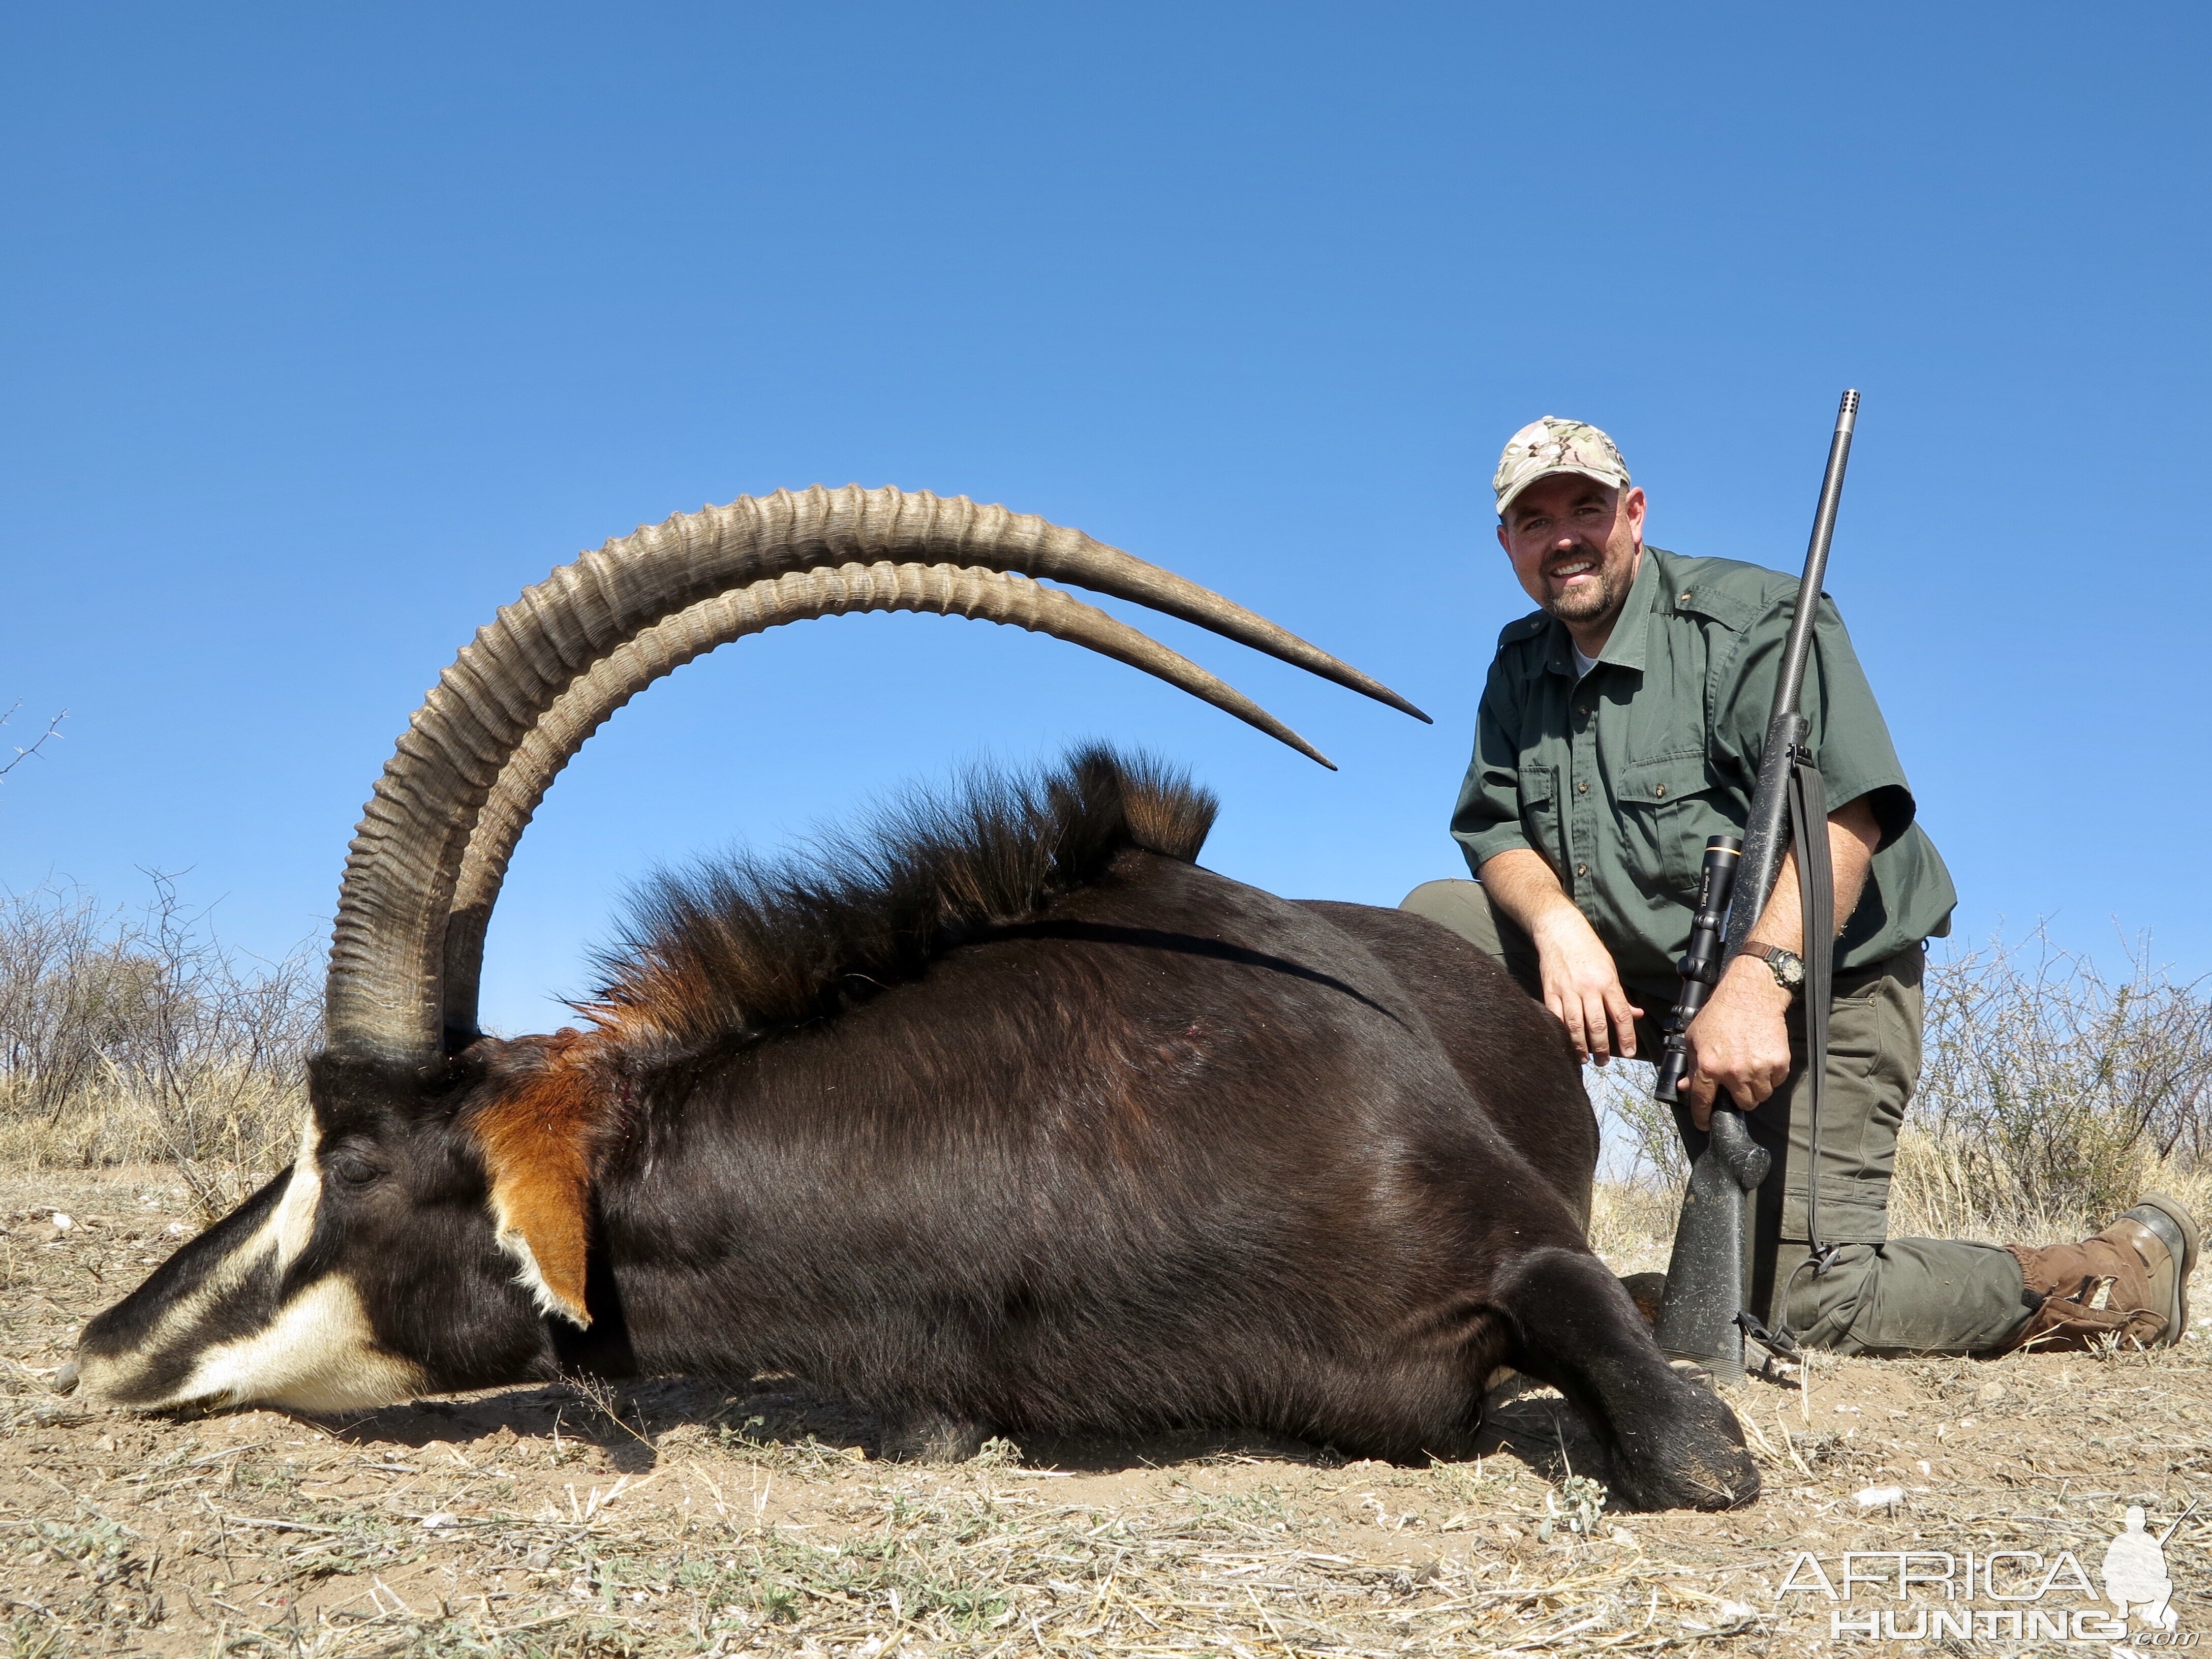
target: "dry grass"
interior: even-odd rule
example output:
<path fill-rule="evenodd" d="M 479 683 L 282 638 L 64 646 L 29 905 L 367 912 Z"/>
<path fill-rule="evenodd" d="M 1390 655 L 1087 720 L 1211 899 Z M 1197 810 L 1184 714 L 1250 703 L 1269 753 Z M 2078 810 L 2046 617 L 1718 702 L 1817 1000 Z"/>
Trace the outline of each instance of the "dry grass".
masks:
<path fill-rule="evenodd" d="M 1730 1395 L 1767 1483 L 1761 1503 L 1738 1515 L 1615 1516 L 1584 1478 L 1590 1447 L 1570 1411 L 1547 1389 L 1501 1397 L 1481 1459 L 1416 1468 L 1342 1461 L 1314 1446 L 1215 1438 L 1006 1446 L 955 1469 L 876 1462 L 872 1425 L 773 1378 L 736 1390 L 686 1382 L 506 1390 L 326 1420 L 252 1411 L 179 1422 L 88 1409 L 44 1388 L 83 1318 L 173 1245 L 191 1200 L 163 1170 L 0 1176 L 0 1654 L 27 1659 L 91 1653 L 509 1659 L 680 1656 L 1349 1655 L 1797 1653 L 1826 1636 L 1826 1608 L 1775 1594 L 1796 1552 L 1917 1548 L 2076 1550 L 2091 1566 L 2130 1501 L 2165 1526 L 2205 1488 L 2212 1375 L 2203 1340 L 2154 1354 L 1819 1363 L 1809 1395 L 1754 1382 Z M 2166 1547 L 2186 1630 L 2201 1629 L 2212 1583 L 2212 1524 L 2200 1509 Z M 1862 1506 L 1856 1492 L 1897 1485 L 1896 1506 Z"/>
<path fill-rule="evenodd" d="M 1600 1181 L 1595 1190 L 1589 1237 L 1592 1247 L 1621 1273 L 1666 1270 L 1679 1211 L 1679 1189 L 1647 1180 Z"/>
<path fill-rule="evenodd" d="M 1913 1134 L 1899 1145 L 1897 1198 L 1914 1228 L 1945 1236 L 1972 1227 L 2014 1236 L 2056 1237 L 2101 1223 L 2149 1187 L 2203 1194 L 2212 1151 L 2212 1009 L 2201 984 L 2178 984 L 2137 949 L 2123 979 L 2110 981 L 2090 961 L 2057 951 L 2039 934 L 2015 950 L 1994 943 L 1933 963 L 1927 978 L 1927 1049 Z"/>
<path fill-rule="evenodd" d="M 2163 1189 L 2212 1215 L 2212 1006 L 2201 983 L 2179 983 L 2138 950 L 2117 983 L 2085 959 L 2058 951 L 2039 934 L 2015 948 L 1997 942 L 1931 959 L 1926 980 L 1926 1042 L 1920 1085 L 1899 1143 L 1891 1198 L 1892 1235 L 2046 1243 L 2094 1232 L 2145 1191 Z M 1600 1194 L 1592 1239 L 1602 1249 L 1635 1255 L 1637 1237 L 1676 1209 L 1686 1166 L 1670 1112 L 1650 1098 L 1651 1066 L 1634 1061 L 1584 1073 L 1606 1130 L 1611 1190 Z"/>
<path fill-rule="evenodd" d="M 2164 1191 L 2181 1200 L 2200 1217 L 2212 1217 L 2212 1168 L 2191 1159 L 2138 1152 L 2106 1163 L 2095 1187 L 2051 1193 L 2029 1201 L 2014 1188 L 1990 1183 L 1987 1162 L 1954 1135 L 1908 1123 L 1899 1139 L 1891 1200 L 1891 1232 L 1897 1237 L 1966 1237 L 2036 1244 L 2076 1240 L 2106 1225 L 2142 1192 Z"/>
<path fill-rule="evenodd" d="M 1488 1450 L 1474 1462 L 1403 1469 L 1246 1437 L 1008 1446 L 954 1470 L 878 1462 L 868 1423 L 769 1377 L 734 1390 L 686 1382 L 508 1390 L 323 1422 L 249 1412 L 183 1423 L 89 1410 L 45 1388 L 87 1316 L 127 1290 L 203 1220 L 285 1158 L 301 1107 L 296 1065 L 313 1034 L 301 963 L 254 964 L 228 954 L 165 893 L 144 916 L 120 917 L 51 893 L 0 905 L 0 1658 L 106 1653 L 451 1656 L 1063 1655 L 1800 1652 L 1826 1637 L 1826 1613 L 1774 1594 L 1799 1549 L 2100 1549 L 2131 1501 L 2163 1526 L 2206 1492 L 2212 1320 L 2171 1352 L 1971 1361 L 1817 1360 L 1806 1392 L 1752 1382 L 1730 1396 L 1767 1480 L 1760 1504 L 1734 1516 L 1607 1513 L 1586 1433 L 1555 1394 L 1526 1388 L 1497 1401 Z M 1929 1086 L 1900 1148 L 1894 1206 L 1899 1232 L 2063 1237 L 2144 1182 L 2212 1206 L 2203 1170 L 2202 996 L 2140 973 L 2117 991 L 2042 957 L 2035 981 L 1985 959 L 1957 968 L 1952 1000 L 1932 984 Z M 1674 1213 L 1672 1131 L 1619 1067 L 1600 1089 L 1616 1173 L 1598 1192 L 1592 1241 L 1619 1272 L 1663 1266 Z M 2200 1507 L 2167 1546 L 2185 1631 L 2201 1628 L 2212 1583 L 2212 1523 Z M 1863 1507 L 1854 1493 L 1893 1485 L 1896 1506 Z"/>

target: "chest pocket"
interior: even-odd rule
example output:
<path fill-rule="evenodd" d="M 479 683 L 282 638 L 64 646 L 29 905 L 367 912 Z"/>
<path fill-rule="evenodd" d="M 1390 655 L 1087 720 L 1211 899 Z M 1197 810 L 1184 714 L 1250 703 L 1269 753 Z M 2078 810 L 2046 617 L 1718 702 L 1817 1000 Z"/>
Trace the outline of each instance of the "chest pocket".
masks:
<path fill-rule="evenodd" d="M 1622 835 L 1632 871 L 1650 884 L 1685 896 L 1694 896 L 1707 838 L 1715 834 L 1740 834 L 1741 826 L 1729 820 L 1722 807 L 1726 794 L 1716 787 L 1703 753 L 1680 753 L 1626 764 L 1616 782 L 1615 795 Z"/>
<path fill-rule="evenodd" d="M 1516 780 L 1522 830 L 1533 847 L 1557 868 L 1564 856 L 1560 823 L 1557 767 L 1528 761 L 1521 766 Z"/>

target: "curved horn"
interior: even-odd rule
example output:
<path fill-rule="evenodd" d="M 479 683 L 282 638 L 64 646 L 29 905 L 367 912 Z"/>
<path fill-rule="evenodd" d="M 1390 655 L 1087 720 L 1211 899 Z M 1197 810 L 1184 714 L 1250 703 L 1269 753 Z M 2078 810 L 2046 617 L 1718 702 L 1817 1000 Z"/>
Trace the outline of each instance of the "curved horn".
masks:
<path fill-rule="evenodd" d="M 443 942 L 455 879 L 479 810 L 511 755 L 545 709 L 596 661 L 667 616 L 730 588 L 818 565 L 878 561 L 945 562 L 1056 578 L 1180 616 L 1418 714 L 1385 688 L 1223 598 L 1069 529 L 966 500 L 851 487 L 751 498 L 671 519 L 588 552 L 526 591 L 461 651 L 412 718 L 377 785 L 349 850 L 335 922 L 325 996 L 327 1042 L 332 1051 L 400 1066 L 433 1066 L 443 1052 Z"/>
<path fill-rule="evenodd" d="M 696 658 L 750 634 L 811 618 L 872 611 L 916 611 L 958 616 L 1028 629 L 1085 647 L 1164 680 L 1263 731 L 1334 770 L 1333 763 L 1294 732 L 1212 674 L 1096 608 L 1024 577 L 988 569 L 881 562 L 817 568 L 760 582 L 700 602 L 641 632 L 574 682 L 523 739 L 479 814 L 455 886 L 444 949 L 444 1022 L 449 1041 L 477 1030 L 477 1000 L 486 933 L 514 849 L 556 775 L 611 715 L 657 680 Z"/>

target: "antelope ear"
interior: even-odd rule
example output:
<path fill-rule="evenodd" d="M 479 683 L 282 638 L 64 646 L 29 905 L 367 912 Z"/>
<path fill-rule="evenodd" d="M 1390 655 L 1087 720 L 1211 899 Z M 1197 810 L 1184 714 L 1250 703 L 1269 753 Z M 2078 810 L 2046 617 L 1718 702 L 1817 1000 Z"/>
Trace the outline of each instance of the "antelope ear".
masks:
<path fill-rule="evenodd" d="M 586 1073 L 556 1064 L 474 1114 L 471 1124 L 489 1177 L 489 1204 L 499 1246 L 519 1264 L 518 1282 L 529 1290 L 540 1312 L 586 1329 L 591 1322 L 586 1296 L 591 1184 L 589 1148 L 597 1093 Z"/>
<path fill-rule="evenodd" d="M 581 1329 L 592 1323 L 586 1304 L 588 1182 L 547 1169 L 519 1170 L 503 1179 L 495 1176 L 490 1200 L 500 1247 L 518 1262 L 518 1281 L 530 1291 L 541 1314 L 563 1318 Z"/>

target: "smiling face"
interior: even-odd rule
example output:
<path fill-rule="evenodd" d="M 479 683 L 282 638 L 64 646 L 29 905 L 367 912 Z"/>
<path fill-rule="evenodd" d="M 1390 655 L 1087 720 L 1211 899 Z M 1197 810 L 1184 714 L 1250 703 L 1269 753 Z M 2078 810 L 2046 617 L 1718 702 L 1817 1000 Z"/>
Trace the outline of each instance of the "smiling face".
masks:
<path fill-rule="evenodd" d="M 1644 491 L 1636 487 L 1620 490 L 1580 474 L 1563 473 L 1539 479 L 1513 496 L 1497 532 L 1522 586 L 1534 601 L 1566 624 L 1577 646 L 1591 656 L 1601 649 L 1639 569 L 1645 508 Z"/>
<path fill-rule="evenodd" d="M 256 1403 L 325 1413 L 381 1405 L 419 1395 L 551 1375 L 552 1344 L 531 1285 L 519 1281 L 514 1249 L 503 1247 L 484 1156 L 469 1122 L 467 1097 L 426 1100 L 401 1082 L 338 1077 L 326 1066 L 315 1079 L 317 1100 L 295 1163 L 237 1210 L 177 1252 L 130 1296 L 92 1321 L 79 1340 L 76 1379 L 89 1398 L 142 1409 L 210 1409 Z"/>

